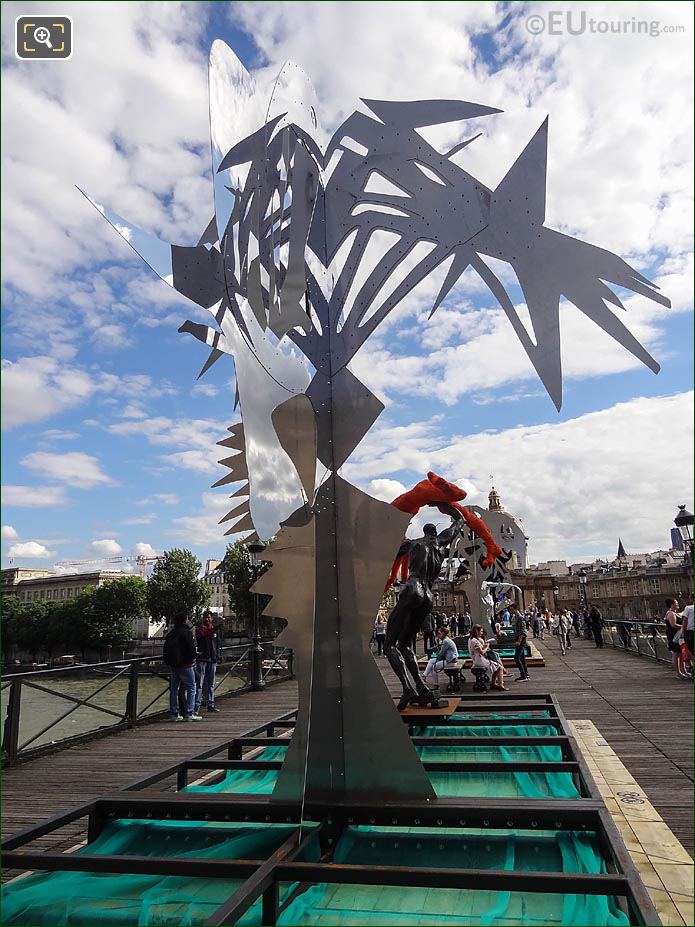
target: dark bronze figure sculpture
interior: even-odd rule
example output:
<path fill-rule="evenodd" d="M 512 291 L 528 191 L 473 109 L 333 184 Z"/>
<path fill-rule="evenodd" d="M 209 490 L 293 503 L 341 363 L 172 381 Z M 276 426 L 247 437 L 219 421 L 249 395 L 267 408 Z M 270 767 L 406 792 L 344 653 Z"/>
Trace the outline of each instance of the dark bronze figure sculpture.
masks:
<path fill-rule="evenodd" d="M 415 703 L 422 705 L 433 704 L 437 698 L 424 681 L 418 669 L 417 660 L 412 645 L 433 605 L 432 586 L 438 577 L 452 537 L 452 528 L 437 536 L 436 525 L 426 524 L 423 529 L 424 537 L 414 540 L 405 540 L 398 553 L 399 559 L 407 556 L 408 577 L 399 595 L 397 602 L 388 619 L 385 647 L 385 653 L 403 688 L 403 693 L 398 704 L 398 710 L 403 710 L 408 704 Z"/>

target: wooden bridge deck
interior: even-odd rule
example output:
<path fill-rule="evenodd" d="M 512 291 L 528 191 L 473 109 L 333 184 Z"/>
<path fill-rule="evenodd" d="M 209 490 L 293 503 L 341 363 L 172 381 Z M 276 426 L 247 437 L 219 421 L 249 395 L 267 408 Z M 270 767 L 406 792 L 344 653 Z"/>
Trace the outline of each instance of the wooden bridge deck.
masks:
<path fill-rule="evenodd" d="M 682 844 L 693 854 L 692 790 L 693 756 L 692 685 L 675 677 L 668 666 L 608 648 L 597 650 L 593 644 L 579 639 L 564 658 L 554 637 L 538 643 L 546 660 L 546 667 L 532 669 L 529 683 L 508 682 L 511 690 L 556 694 L 567 719 L 590 719 L 622 760 Z M 107 792 L 121 788 L 296 707 L 297 687 L 293 681 L 278 683 L 259 693 L 253 692 L 221 701 L 222 712 L 205 716 L 203 723 L 175 724 L 165 721 L 118 733 L 23 763 L 3 772 L 3 832 L 5 837 L 44 819 Z M 68 848 L 83 837 L 78 822 L 42 839 L 35 846 Z M 378 660 L 391 691 L 396 692 L 395 680 L 385 659 Z"/>

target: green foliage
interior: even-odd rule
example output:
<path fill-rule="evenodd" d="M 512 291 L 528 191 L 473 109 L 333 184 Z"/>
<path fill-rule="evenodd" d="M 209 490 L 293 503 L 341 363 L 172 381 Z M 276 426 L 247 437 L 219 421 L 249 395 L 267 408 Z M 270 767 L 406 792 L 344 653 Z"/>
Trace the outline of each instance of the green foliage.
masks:
<path fill-rule="evenodd" d="M 258 561 L 254 568 L 249 552 L 242 541 L 229 544 L 220 568 L 225 577 L 230 604 L 238 617 L 246 620 L 249 637 L 251 633 L 254 611 L 254 594 L 250 592 L 250 586 L 271 567 L 270 561 Z M 262 637 L 274 636 L 287 622 L 265 617 L 261 614 L 272 598 L 266 595 L 257 595 L 260 618 L 260 632 Z"/>
<path fill-rule="evenodd" d="M 210 590 L 206 583 L 199 578 L 202 563 L 188 550 L 174 549 L 165 552 L 162 558 L 156 562 L 152 575 L 147 584 L 147 603 L 149 612 L 154 619 L 164 619 L 170 623 L 180 614 L 198 620 L 210 601 Z"/>
<path fill-rule="evenodd" d="M 109 580 L 100 587 L 88 587 L 75 598 L 64 600 L 40 600 L 30 603 L 21 603 L 15 595 L 5 596 L 3 600 L 3 642 L 5 649 L 12 644 L 29 653 L 37 660 L 40 653 L 46 653 L 49 658 L 57 654 L 80 650 L 83 654 L 88 647 L 101 648 L 110 646 L 124 647 L 133 636 L 133 621 L 147 615 L 147 585 L 141 578 L 132 576 Z"/>
<path fill-rule="evenodd" d="M 254 614 L 254 595 L 249 591 L 254 582 L 270 568 L 270 563 L 266 561 L 259 561 L 254 569 L 251 557 L 245 545 L 238 541 L 228 546 L 220 568 L 224 575 L 228 590 L 229 601 L 236 615 L 250 622 Z M 259 608 L 261 613 L 271 597 L 267 596 L 259 596 Z"/>
<path fill-rule="evenodd" d="M 90 590 L 80 609 L 82 622 L 81 637 L 90 645 L 99 647 L 104 646 L 124 647 L 133 635 L 133 621 L 147 616 L 147 583 L 138 576 L 129 576 L 107 581 L 100 587 Z"/>

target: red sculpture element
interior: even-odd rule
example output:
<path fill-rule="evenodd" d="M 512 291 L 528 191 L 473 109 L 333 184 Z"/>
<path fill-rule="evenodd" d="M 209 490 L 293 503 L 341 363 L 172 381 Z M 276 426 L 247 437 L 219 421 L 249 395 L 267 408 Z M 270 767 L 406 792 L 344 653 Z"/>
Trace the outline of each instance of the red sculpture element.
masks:
<path fill-rule="evenodd" d="M 486 548 L 486 556 L 482 562 L 483 566 L 491 566 L 502 551 L 493 538 L 484 522 L 459 503 L 467 496 L 466 491 L 431 471 L 427 475 L 427 479 L 421 481 L 410 490 L 395 499 L 391 504 L 400 510 L 415 516 L 423 505 L 435 506 L 444 513 L 449 515 L 452 507 L 457 510 L 473 533 L 484 541 Z M 393 583 L 400 569 L 402 574 L 402 561 L 404 557 L 399 557 L 394 564 L 387 588 Z M 405 567 L 407 573 L 407 557 Z"/>
<path fill-rule="evenodd" d="M 405 582 L 408 578 L 409 573 L 408 566 L 408 553 L 406 552 L 399 555 L 395 560 L 388 580 L 385 589 L 386 592 L 400 576 L 401 581 Z"/>

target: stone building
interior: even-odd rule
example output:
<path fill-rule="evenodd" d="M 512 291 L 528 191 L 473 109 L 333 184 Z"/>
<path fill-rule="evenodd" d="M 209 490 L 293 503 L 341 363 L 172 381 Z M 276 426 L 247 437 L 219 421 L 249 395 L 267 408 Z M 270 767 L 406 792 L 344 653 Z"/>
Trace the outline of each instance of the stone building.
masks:
<path fill-rule="evenodd" d="M 15 594 L 17 585 L 25 580 L 40 577 L 52 576 L 56 572 L 50 569 L 30 568 L 16 568 L 12 567 L 1 570 L 1 595 Z"/>
<path fill-rule="evenodd" d="M 525 571 L 513 571 L 514 581 L 522 590 L 522 607 L 546 605 L 554 612 L 562 608 L 575 608 L 584 602 L 597 605 L 606 619 L 661 620 L 666 610 L 665 599 L 671 597 L 677 597 L 682 605 L 691 600 L 693 576 L 692 561 L 682 550 L 671 549 L 648 553 L 622 556 L 611 561 L 597 560 L 590 563 L 574 563 L 569 565 L 564 561 L 555 561 L 529 566 Z"/>
<path fill-rule="evenodd" d="M 44 575 L 35 575 L 20 579 L 12 585 L 5 586 L 5 578 L 3 574 L 3 592 L 16 595 L 23 604 L 41 600 L 63 600 L 73 598 L 88 587 L 99 587 L 106 581 L 132 575 L 121 571 L 101 570 L 97 571 L 68 574 L 57 573 L 48 570 L 40 572 Z"/>
<path fill-rule="evenodd" d="M 223 633 L 225 637 L 232 637 L 245 636 L 248 631 L 246 620 L 237 618 L 229 599 L 227 583 L 224 574 L 221 568 L 222 560 L 208 559 L 206 563 L 205 571 L 202 579 L 209 587 L 211 594 L 209 608 L 214 614 L 222 619 L 223 625 Z"/>

